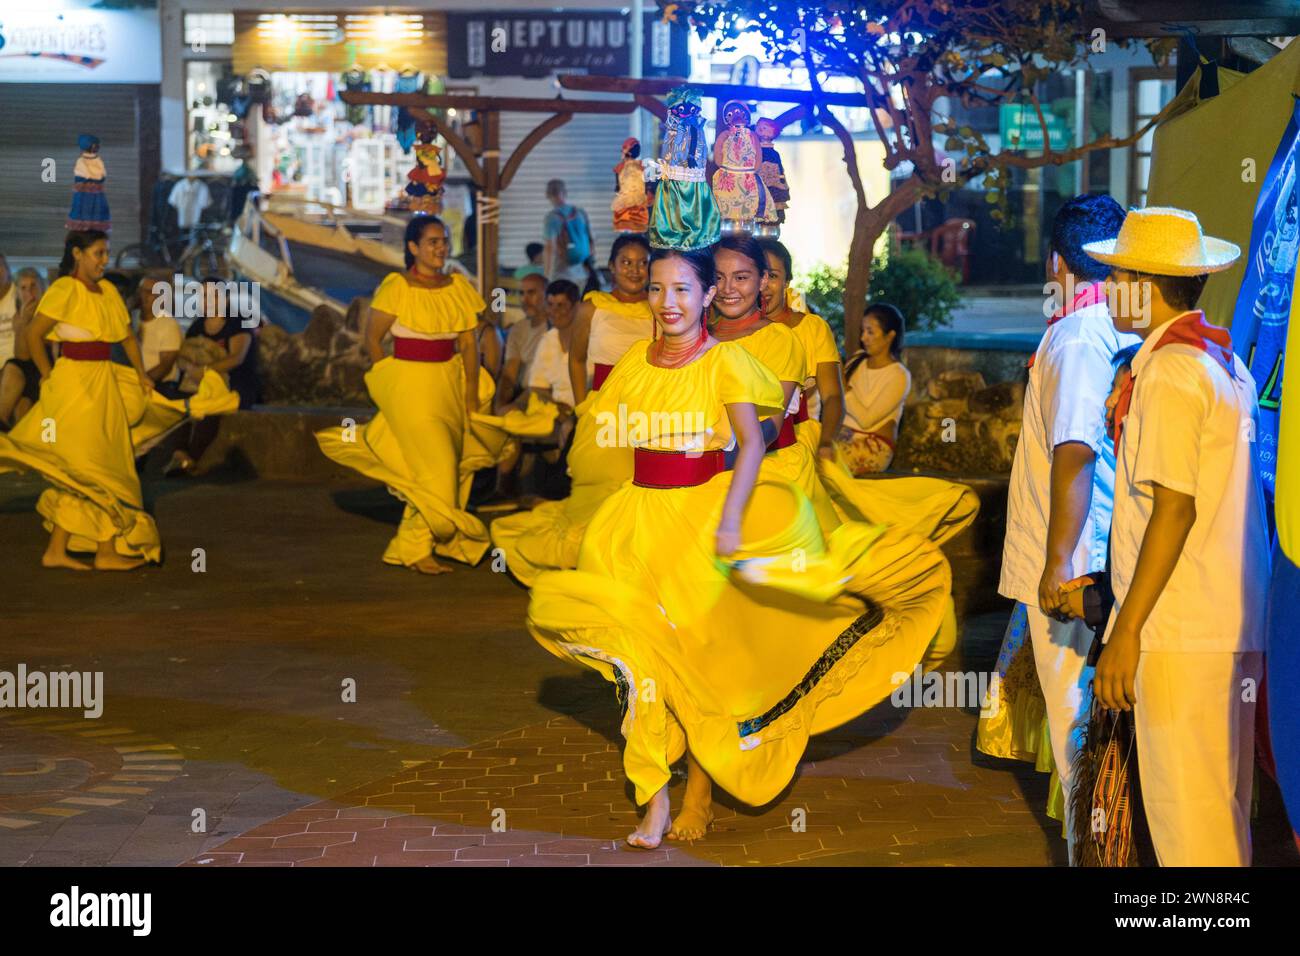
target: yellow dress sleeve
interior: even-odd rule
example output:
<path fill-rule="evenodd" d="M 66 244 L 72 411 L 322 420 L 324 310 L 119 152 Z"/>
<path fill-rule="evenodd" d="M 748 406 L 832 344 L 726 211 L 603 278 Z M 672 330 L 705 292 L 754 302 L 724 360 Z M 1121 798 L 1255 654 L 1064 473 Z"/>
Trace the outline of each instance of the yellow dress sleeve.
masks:
<path fill-rule="evenodd" d="M 592 304 L 594 308 L 616 314 L 628 318 L 649 320 L 653 317 L 647 301 L 643 300 L 629 303 L 621 301 L 611 293 L 599 290 L 593 290 L 584 297 L 583 301 Z"/>
<path fill-rule="evenodd" d="M 809 351 L 809 362 L 815 373 L 817 366 L 824 363 L 840 363 L 842 359 L 832 330 L 826 320 L 816 314 L 808 313 L 800 323 L 801 327 L 808 326 L 811 333 L 804 345 Z"/>
<path fill-rule="evenodd" d="M 716 373 L 714 385 L 715 393 L 723 404 L 735 404 L 748 403 L 756 406 L 761 418 L 784 412 L 784 392 L 779 378 L 762 362 L 749 353 L 739 342 L 725 342 L 714 347 Z"/>
<path fill-rule="evenodd" d="M 402 274 L 394 272 L 385 277 L 377 289 L 372 299 L 371 307 L 376 310 L 396 316 L 400 315 L 404 310 L 408 284 Z"/>
<path fill-rule="evenodd" d="M 106 280 L 101 280 L 102 299 L 100 313 L 100 326 L 96 334 L 99 341 L 120 342 L 130 334 L 130 317 L 124 301 L 114 285 Z"/>
<path fill-rule="evenodd" d="M 66 275 L 54 281 L 39 301 L 37 311 L 59 321 L 79 325 L 72 317 L 74 300 L 76 293 L 75 284 L 78 280 Z M 57 341 L 57 335 L 53 329 L 46 338 Z"/>
<path fill-rule="evenodd" d="M 809 375 L 806 354 L 796 334 L 789 327 L 779 323 L 773 323 L 738 341 L 741 345 L 781 380 L 802 384 Z"/>

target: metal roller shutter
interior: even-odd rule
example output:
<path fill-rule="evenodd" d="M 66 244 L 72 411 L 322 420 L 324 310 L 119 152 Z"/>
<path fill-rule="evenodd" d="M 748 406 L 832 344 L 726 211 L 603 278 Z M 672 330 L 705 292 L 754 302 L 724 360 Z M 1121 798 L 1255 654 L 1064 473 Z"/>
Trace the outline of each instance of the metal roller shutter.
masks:
<path fill-rule="evenodd" d="M 63 247 L 66 221 L 73 193 L 73 169 L 79 154 L 76 137 L 83 132 L 99 137 L 107 175 L 106 190 L 112 221 L 111 243 L 116 250 L 139 240 L 140 229 L 141 111 L 149 98 L 135 85 L 85 85 L 0 83 L 0 219 L 3 223 L 4 251 L 10 255 L 59 257 Z M 53 183 L 44 181 L 42 174 L 46 157 L 55 160 Z M 144 87 L 153 90 L 153 111 L 157 113 L 157 87 Z"/>
<path fill-rule="evenodd" d="M 627 115 L 575 115 L 571 121 L 542 140 L 528 155 L 502 197 L 500 260 L 503 271 L 526 263 L 524 248 L 529 242 L 542 241 L 544 217 L 552 208 L 545 195 L 546 182 L 557 177 L 566 181 L 568 201 L 586 210 L 592 229 L 596 262 L 603 267 L 614 236 L 610 207 L 615 187 L 613 168 L 620 160 L 620 147 L 630 128 Z M 502 164 L 506 162 L 517 144 L 540 123 L 547 119 L 549 114 L 505 112 L 501 116 Z"/>

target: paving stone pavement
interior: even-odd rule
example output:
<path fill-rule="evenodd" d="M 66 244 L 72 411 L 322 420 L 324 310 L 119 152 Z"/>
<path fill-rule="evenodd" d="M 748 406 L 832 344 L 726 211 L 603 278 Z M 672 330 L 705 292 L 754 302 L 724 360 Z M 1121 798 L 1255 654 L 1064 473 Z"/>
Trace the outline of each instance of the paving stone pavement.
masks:
<path fill-rule="evenodd" d="M 537 647 L 521 627 L 528 595 L 487 563 L 434 580 L 386 567 L 378 560 L 401 506 L 378 487 L 255 481 L 146 482 L 146 495 L 169 550 L 165 565 L 122 576 L 38 572 L 35 566 L 45 539 L 31 508 L 41 487 L 28 479 L 0 475 L 0 580 L 9 582 L 0 612 L 0 669 L 103 671 L 105 705 L 98 721 L 65 711 L 0 711 L 0 865 L 234 865 L 643 866 L 792 865 L 1062 865 L 1059 826 L 1044 815 L 1048 779 L 1025 764 L 997 761 L 972 753 L 973 710 L 881 707 L 812 743 L 792 785 L 767 808 L 715 802 L 716 825 L 704 841 L 640 852 L 622 844 L 638 818 L 621 771 L 616 707 L 610 688 L 594 673 L 568 666 Z M 986 671 L 995 658 L 1006 616 L 998 611 L 962 621 L 962 668 Z M 1275 829 L 1258 847 L 1290 845 Z M 204 548 L 206 571 L 194 571 L 193 549 Z M 355 703 L 339 693 L 348 678 L 356 682 Z"/>

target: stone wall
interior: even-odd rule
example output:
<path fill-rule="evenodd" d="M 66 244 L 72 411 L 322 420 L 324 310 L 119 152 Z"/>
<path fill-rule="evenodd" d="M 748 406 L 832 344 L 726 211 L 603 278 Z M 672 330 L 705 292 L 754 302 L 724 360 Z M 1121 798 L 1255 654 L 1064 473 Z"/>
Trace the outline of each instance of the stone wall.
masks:
<path fill-rule="evenodd" d="M 968 476 L 1009 474 L 1020 429 L 1027 353 L 999 350 L 914 347 L 906 349 L 904 360 L 913 377 L 913 391 L 904 410 L 895 457 L 891 472 L 930 472 L 938 474 Z"/>
<path fill-rule="evenodd" d="M 274 405 L 320 406 L 359 405 L 371 405 L 363 380 L 370 364 L 364 350 L 362 332 L 369 298 L 354 299 L 345 316 L 326 306 L 318 307 L 302 333 L 292 334 L 268 322 L 259 331 L 259 359 L 264 403 Z"/>

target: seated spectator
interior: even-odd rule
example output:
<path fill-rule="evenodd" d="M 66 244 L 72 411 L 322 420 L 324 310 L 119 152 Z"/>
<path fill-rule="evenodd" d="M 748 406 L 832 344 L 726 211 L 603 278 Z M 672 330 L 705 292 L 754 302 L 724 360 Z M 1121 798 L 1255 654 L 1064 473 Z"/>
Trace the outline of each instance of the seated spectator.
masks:
<path fill-rule="evenodd" d="M 514 323 L 508 330 L 505 349 L 505 363 L 498 381 L 494 403 L 496 413 L 501 414 L 513 407 L 519 407 L 521 398 L 526 400 L 526 392 L 520 387 L 527 383 L 529 370 L 539 343 L 548 329 L 545 295 L 547 281 L 539 272 L 526 274 L 520 281 L 524 318 Z"/>
<path fill-rule="evenodd" d="M 17 272 L 14 292 L 17 311 L 13 317 L 13 355 L 6 358 L 0 368 L 0 429 L 7 429 L 22 418 L 39 397 L 40 377 L 39 371 L 31 356 L 26 330 L 36 313 L 36 308 L 45 289 L 39 273 L 33 268 L 24 268 Z"/>
<path fill-rule="evenodd" d="M 138 287 L 139 317 L 138 333 L 144 366 L 149 376 L 162 393 L 172 397 L 178 397 L 176 386 L 180 378 L 180 370 L 177 364 L 183 337 L 180 325 L 169 313 L 170 276 L 151 273 L 142 278 Z"/>
<path fill-rule="evenodd" d="M 546 307 L 550 328 L 542 338 L 533 361 L 528 382 L 529 392 L 558 406 L 560 411 L 554 436 L 554 447 L 544 451 L 536 485 L 542 496 L 557 500 L 566 497 L 569 492 L 567 470 L 567 451 L 576 424 L 573 412 L 575 402 L 569 370 L 569 347 L 580 294 L 576 284 L 568 280 L 555 280 L 546 288 Z"/>
<path fill-rule="evenodd" d="M 221 373 L 231 389 L 239 395 L 241 410 L 257 403 L 260 396 L 255 329 L 245 328 L 239 315 L 231 315 L 234 305 L 227 300 L 225 280 L 215 277 L 203 279 L 205 315 L 191 323 L 176 361 L 182 377 L 179 388 L 183 392 L 196 385 L 206 368 Z M 190 423 L 187 435 L 174 453 L 164 473 L 186 475 L 193 473 L 197 463 L 218 433 L 221 417 L 209 417 Z"/>
<path fill-rule="evenodd" d="M 904 330 L 903 316 L 895 306 L 882 302 L 868 307 L 860 339 L 862 348 L 847 364 L 844 420 L 836 444 L 844 455 L 850 471 L 856 478 L 886 470 L 892 461 L 904 403 L 911 389 L 911 375 L 901 361 Z"/>
<path fill-rule="evenodd" d="M 523 276 L 525 270 L 531 268 L 544 272 L 544 261 L 545 245 L 540 242 L 532 242 L 527 244 L 525 249 L 527 261 L 527 265 L 522 269 L 516 271 L 516 276 Z"/>

